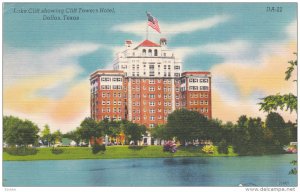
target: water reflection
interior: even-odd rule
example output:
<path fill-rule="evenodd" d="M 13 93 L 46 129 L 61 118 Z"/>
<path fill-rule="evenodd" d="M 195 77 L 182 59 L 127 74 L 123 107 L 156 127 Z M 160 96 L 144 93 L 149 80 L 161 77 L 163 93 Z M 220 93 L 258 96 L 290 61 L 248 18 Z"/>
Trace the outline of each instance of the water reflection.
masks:
<path fill-rule="evenodd" d="M 200 158 L 167 158 L 169 159 L 164 159 L 163 162 L 164 165 L 183 165 L 200 164 L 207 164 L 210 162 L 206 159 Z"/>

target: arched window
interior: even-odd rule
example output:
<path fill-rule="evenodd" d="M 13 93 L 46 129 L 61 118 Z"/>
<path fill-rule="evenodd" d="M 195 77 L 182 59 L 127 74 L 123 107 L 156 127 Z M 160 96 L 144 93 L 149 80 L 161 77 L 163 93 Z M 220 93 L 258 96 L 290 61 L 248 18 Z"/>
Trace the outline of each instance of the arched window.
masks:
<path fill-rule="evenodd" d="M 143 49 L 142 51 L 142 55 L 145 56 L 146 54 L 146 49 Z"/>
<path fill-rule="evenodd" d="M 148 56 L 152 56 L 152 50 L 150 48 L 148 51 Z"/>
<path fill-rule="evenodd" d="M 154 56 L 157 56 L 158 54 L 158 52 L 156 48 L 154 51 Z"/>

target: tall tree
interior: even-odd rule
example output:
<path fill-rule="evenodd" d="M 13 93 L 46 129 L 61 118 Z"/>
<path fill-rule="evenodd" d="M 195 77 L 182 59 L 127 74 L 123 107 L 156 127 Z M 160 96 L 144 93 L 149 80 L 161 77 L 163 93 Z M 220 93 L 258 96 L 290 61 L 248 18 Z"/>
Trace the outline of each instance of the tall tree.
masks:
<path fill-rule="evenodd" d="M 16 145 L 21 146 L 25 146 L 25 147 L 31 144 L 35 144 L 38 138 L 38 134 L 39 130 L 38 126 L 32 122 L 28 120 L 22 120 L 16 117 L 10 116 L 9 117 L 5 117 L 3 118 L 4 134 L 4 140 L 8 145 L 12 145 L 12 146 Z"/>
<path fill-rule="evenodd" d="M 101 129 L 98 123 L 93 119 L 89 117 L 87 117 L 82 121 L 80 125 L 79 132 L 82 138 L 83 139 L 87 142 L 85 143 L 89 143 L 90 139 L 93 138 L 95 142 L 96 138 L 97 138 L 102 136 L 103 134 Z"/>
<path fill-rule="evenodd" d="M 146 127 L 143 125 L 139 125 L 135 123 L 129 122 L 128 122 L 123 125 L 124 132 L 128 141 L 134 141 L 135 144 L 137 144 L 137 141 L 141 139 L 144 134 L 145 136 L 146 132 Z"/>
<path fill-rule="evenodd" d="M 198 113 L 194 111 L 190 111 L 186 109 L 179 109 L 181 110 L 176 110 L 169 115 L 168 118 L 168 122 L 166 126 L 169 134 L 172 136 L 176 137 L 181 143 L 181 144 L 185 144 L 185 141 L 191 141 L 194 139 L 205 139 L 207 138 L 206 131 L 208 126 L 208 120 L 203 115 Z"/>
<path fill-rule="evenodd" d="M 41 133 L 41 138 L 43 142 L 44 143 L 45 143 L 49 146 L 50 146 L 51 140 L 51 134 L 49 126 L 46 124 L 44 127 L 44 128 Z"/>

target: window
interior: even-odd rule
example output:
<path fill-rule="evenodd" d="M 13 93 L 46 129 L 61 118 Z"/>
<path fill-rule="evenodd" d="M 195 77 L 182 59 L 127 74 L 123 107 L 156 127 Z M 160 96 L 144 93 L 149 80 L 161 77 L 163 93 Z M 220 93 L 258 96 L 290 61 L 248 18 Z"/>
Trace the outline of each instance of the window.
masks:
<path fill-rule="evenodd" d="M 145 56 L 146 56 L 146 49 L 143 49 L 142 51 L 142 55 Z"/>
<path fill-rule="evenodd" d="M 120 113 L 121 112 L 121 108 L 118 108 L 118 112 Z"/>
<path fill-rule="evenodd" d="M 110 112 L 110 108 L 107 108 L 107 112 L 109 113 Z"/>
<path fill-rule="evenodd" d="M 155 102 L 151 101 L 149 103 L 150 106 L 155 106 Z"/>
<path fill-rule="evenodd" d="M 150 124 L 149 126 L 150 128 L 154 128 L 154 124 Z"/>
<path fill-rule="evenodd" d="M 105 108 L 102 108 L 102 112 L 104 113 L 105 112 Z"/>
<path fill-rule="evenodd" d="M 110 101 L 107 101 L 107 105 L 110 105 Z"/>
<path fill-rule="evenodd" d="M 148 51 L 148 56 L 152 56 L 152 50 L 150 48 Z"/>
<path fill-rule="evenodd" d="M 116 93 L 113 93 L 113 97 L 116 97 Z"/>
<path fill-rule="evenodd" d="M 205 112 L 208 112 L 208 108 L 205 108 Z"/>
<path fill-rule="evenodd" d="M 180 68 L 180 66 L 174 66 L 175 71 L 176 70 L 179 70 Z"/>
<path fill-rule="evenodd" d="M 153 94 L 149 94 L 149 98 L 154 99 L 155 97 L 155 95 Z"/>
<path fill-rule="evenodd" d="M 208 101 L 206 99 L 205 104 L 206 105 L 208 105 Z"/>
<path fill-rule="evenodd" d="M 118 97 L 121 98 L 121 93 L 118 93 Z"/>
<path fill-rule="evenodd" d="M 150 116 L 150 120 L 155 120 L 155 117 L 154 116 Z"/>
<path fill-rule="evenodd" d="M 104 93 L 102 93 L 102 97 L 105 97 L 106 94 Z"/>
<path fill-rule="evenodd" d="M 154 56 L 158 56 L 158 52 L 156 48 L 154 51 Z"/>
<path fill-rule="evenodd" d="M 102 105 L 105 105 L 107 103 L 104 101 L 102 101 Z"/>
<path fill-rule="evenodd" d="M 155 80 L 154 79 L 150 79 L 149 82 L 149 84 L 154 84 L 155 82 Z"/>
<path fill-rule="evenodd" d="M 149 91 L 155 91 L 155 87 L 149 87 Z"/>
<path fill-rule="evenodd" d="M 116 100 L 114 100 L 113 105 L 116 105 L 117 104 Z"/>
<path fill-rule="evenodd" d="M 155 109 L 150 109 L 150 113 L 155 113 Z"/>

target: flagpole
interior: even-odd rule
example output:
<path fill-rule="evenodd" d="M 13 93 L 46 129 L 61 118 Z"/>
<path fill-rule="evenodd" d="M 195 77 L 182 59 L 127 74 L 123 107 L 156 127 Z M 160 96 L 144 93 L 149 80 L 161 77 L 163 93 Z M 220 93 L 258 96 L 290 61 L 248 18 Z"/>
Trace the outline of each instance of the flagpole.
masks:
<path fill-rule="evenodd" d="M 148 28 L 149 26 L 147 22 L 146 35 L 146 40 L 148 40 Z"/>

